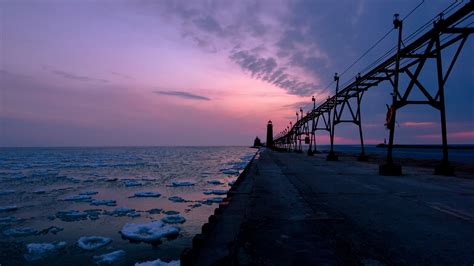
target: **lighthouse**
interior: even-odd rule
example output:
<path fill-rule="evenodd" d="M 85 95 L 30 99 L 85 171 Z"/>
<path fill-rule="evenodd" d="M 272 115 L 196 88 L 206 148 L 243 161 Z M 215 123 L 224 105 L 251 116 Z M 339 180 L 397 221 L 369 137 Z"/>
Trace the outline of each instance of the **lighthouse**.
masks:
<path fill-rule="evenodd" d="M 268 120 L 267 128 L 266 145 L 268 147 L 273 147 L 273 127 L 271 119 L 269 122 Z"/>

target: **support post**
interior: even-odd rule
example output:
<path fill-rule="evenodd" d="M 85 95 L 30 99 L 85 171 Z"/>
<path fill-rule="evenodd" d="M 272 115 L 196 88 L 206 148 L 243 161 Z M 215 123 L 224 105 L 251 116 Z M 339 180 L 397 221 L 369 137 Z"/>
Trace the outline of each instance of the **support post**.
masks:
<path fill-rule="evenodd" d="M 435 41 L 436 45 L 436 53 L 437 75 L 438 86 L 439 100 L 439 107 L 441 119 L 442 142 L 443 152 L 443 157 L 441 163 L 435 167 L 434 173 L 440 175 L 454 175 L 454 168 L 450 165 L 448 157 L 447 135 L 446 118 L 445 110 L 444 87 L 444 82 L 442 66 L 442 61 L 440 43 L 439 36 L 438 34 Z M 440 23 L 443 23 L 441 19 L 434 27 L 440 26 Z"/>
<path fill-rule="evenodd" d="M 339 78 L 337 73 L 336 72 L 334 76 L 334 80 L 336 83 L 336 93 L 334 97 L 333 117 L 331 125 L 330 138 L 330 151 L 326 159 L 328 161 L 337 161 L 339 157 L 335 154 L 334 149 L 334 133 L 336 117 L 337 109 L 337 97 L 339 85 Z"/>
<path fill-rule="evenodd" d="M 308 156 L 313 156 L 316 151 L 315 134 L 315 120 L 314 115 L 312 119 L 311 129 L 309 137 L 310 137 L 310 142 L 308 152 Z M 316 108 L 315 98 L 316 97 L 312 96 L 313 108 L 313 113 Z M 314 143 L 314 149 L 313 151 L 312 147 Z"/>
<path fill-rule="evenodd" d="M 379 166 L 379 174 L 382 175 L 398 176 L 402 174 L 402 170 L 401 165 L 394 163 L 392 154 L 393 150 L 394 137 L 395 125 L 397 104 L 397 100 L 399 85 L 399 77 L 401 52 L 403 21 L 399 19 L 399 14 L 395 14 L 393 24 L 394 24 L 394 28 L 399 30 L 398 35 L 398 39 L 396 59 L 395 65 L 394 76 L 394 81 L 392 97 L 392 105 L 390 106 L 388 111 L 391 112 L 391 118 L 387 125 L 390 131 L 389 140 L 386 163 Z"/>
<path fill-rule="evenodd" d="M 359 129 L 360 140 L 361 144 L 361 152 L 359 156 L 358 157 L 358 161 L 367 161 L 368 159 L 367 155 L 365 154 L 365 150 L 363 137 L 361 119 L 361 110 L 360 112 L 361 106 L 361 102 L 363 94 L 364 93 L 359 91 L 357 94 L 357 105 L 358 103 L 357 109 L 358 107 L 356 116 L 358 117 L 358 121 L 357 121 Z"/>

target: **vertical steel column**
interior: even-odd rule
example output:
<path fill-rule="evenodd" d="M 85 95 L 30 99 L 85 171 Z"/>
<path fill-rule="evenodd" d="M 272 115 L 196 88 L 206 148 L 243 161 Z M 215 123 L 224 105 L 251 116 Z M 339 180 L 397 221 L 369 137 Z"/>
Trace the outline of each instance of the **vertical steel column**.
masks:
<path fill-rule="evenodd" d="M 315 100 L 316 101 L 314 96 L 312 96 L 313 107 L 312 112 L 313 114 L 311 127 L 310 136 L 310 145 L 308 151 L 308 156 L 313 156 L 316 151 L 315 132 L 315 116 L 314 118 L 316 106 Z M 314 144 L 314 149 L 312 149 L 312 147 Z"/>
<path fill-rule="evenodd" d="M 388 148 L 387 153 L 387 158 L 386 164 L 380 165 L 379 170 L 379 175 L 401 175 L 401 166 L 393 163 L 393 150 L 394 136 L 396 115 L 396 111 L 398 107 L 397 98 L 399 94 L 399 77 L 401 52 L 402 37 L 403 21 L 399 19 L 399 14 L 395 14 L 393 24 L 394 24 L 394 28 L 399 30 L 398 35 L 397 51 L 395 64 L 394 77 L 394 81 L 392 97 L 392 104 L 387 111 L 392 112 L 391 118 L 388 125 L 390 131 Z M 389 109 L 392 108 L 392 110 Z"/>
<path fill-rule="evenodd" d="M 357 113 L 356 115 L 358 118 L 357 124 L 359 128 L 359 132 L 361 145 L 361 153 L 358 157 L 358 160 L 361 161 L 367 161 L 368 159 L 365 153 L 365 149 L 364 144 L 362 129 L 361 116 L 361 110 L 360 112 L 361 106 L 361 100 L 364 92 L 358 91 L 357 94 Z"/>
<path fill-rule="evenodd" d="M 442 141 L 443 153 L 443 157 L 441 162 L 435 169 L 435 174 L 450 175 L 454 175 L 454 168 L 450 165 L 448 157 L 447 133 L 446 120 L 445 107 L 444 86 L 444 82 L 442 66 L 442 59 L 440 43 L 439 35 L 436 35 L 435 43 L 436 45 L 436 53 L 437 75 L 438 86 L 439 100 L 439 107 L 441 119 Z M 435 27 L 441 27 L 443 21 L 440 17 L 440 20 L 436 23 L 435 21 Z"/>
<path fill-rule="evenodd" d="M 335 154 L 334 149 L 334 133 L 335 125 L 337 110 L 337 98 L 339 86 L 339 78 L 337 73 L 336 72 L 334 76 L 334 80 L 336 83 L 336 95 L 335 93 L 333 104 L 334 104 L 333 109 L 333 116 L 331 125 L 330 136 L 330 151 L 326 159 L 328 161 L 337 161 L 339 157 Z"/>

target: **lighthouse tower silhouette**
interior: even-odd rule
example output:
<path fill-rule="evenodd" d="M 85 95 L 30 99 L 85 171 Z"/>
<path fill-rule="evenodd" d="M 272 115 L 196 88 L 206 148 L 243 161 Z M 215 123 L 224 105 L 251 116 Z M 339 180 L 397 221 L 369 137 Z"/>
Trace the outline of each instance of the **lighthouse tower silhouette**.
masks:
<path fill-rule="evenodd" d="M 273 121 L 269 120 L 267 125 L 267 129 L 266 144 L 267 147 L 273 147 L 273 127 L 272 122 Z"/>

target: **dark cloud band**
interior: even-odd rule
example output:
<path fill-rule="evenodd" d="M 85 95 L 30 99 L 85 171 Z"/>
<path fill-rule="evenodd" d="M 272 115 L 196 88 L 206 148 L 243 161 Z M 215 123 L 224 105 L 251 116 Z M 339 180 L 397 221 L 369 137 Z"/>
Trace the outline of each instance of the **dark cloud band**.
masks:
<path fill-rule="evenodd" d="M 154 91 L 154 93 L 162 95 L 165 95 L 178 97 L 186 99 L 195 100 L 203 100 L 207 101 L 211 100 L 210 98 L 203 96 L 192 94 L 187 92 L 179 91 Z"/>

